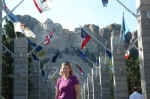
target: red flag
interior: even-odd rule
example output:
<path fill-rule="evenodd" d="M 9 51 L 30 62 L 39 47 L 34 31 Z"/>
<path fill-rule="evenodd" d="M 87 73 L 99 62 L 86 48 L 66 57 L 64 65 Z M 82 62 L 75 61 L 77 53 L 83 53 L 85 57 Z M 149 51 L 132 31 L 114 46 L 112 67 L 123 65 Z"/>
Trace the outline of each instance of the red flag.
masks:
<path fill-rule="evenodd" d="M 50 38 L 47 34 L 45 37 L 44 45 L 48 45 L 50 42 Z"/>
<path fill-rule="evenodd" d="M 83 49 L 86 45 L 90 39 L 92 37 L 90 35 L 86 33 L 82 28 L 81 31 L 81 36 L 83 40 L 83 41 L 81 45 L 80 49 Z"/>
<path fill-rule="evenodd" d="M 82 75 L 84 75 L 85 74 L 81 67 L 77 64 L 74 65 L 79 69 L 79 70 Z"/>
<path fill-rule="evenodd" d="M 53 37 L 54 37 L 54 33 L 53 32 L 49 32 L 49 34 L 45 36 L 45 40 L 44 45 L 48 45 Z"/>
<path fill-rule="evenodd" d="M 81 49 L 85 48 L 83 47 L 86 46 L 86 45 L 90 39 L 91 38 L 88 34 L 86 38 L 84 39 L 86 40 L 83 40 L 80 50 Z"/>
<path fill-rule="evenodd" d="M 42 0 L 44 1 L 38 0 L 33 0 L 34 3 L 39 12 L 42 13 L 45 11 L 49 10 L 50 9 L 50 5 L 49 7 L 50 3 L 49 5 L 50 1 L 51 0 Z"/>
<path fill-rule="evenodd" d="M 126 52 L 124 57 L 126 58 L 124 59 L 128 59 L 130 55 L 130 52 L 128 51 Z"/>
<path fill-rule="evenodd" d="M 50 38 L 54 37 L 54 33 L 53 32 L 49 32 L 49 36 Z"/>

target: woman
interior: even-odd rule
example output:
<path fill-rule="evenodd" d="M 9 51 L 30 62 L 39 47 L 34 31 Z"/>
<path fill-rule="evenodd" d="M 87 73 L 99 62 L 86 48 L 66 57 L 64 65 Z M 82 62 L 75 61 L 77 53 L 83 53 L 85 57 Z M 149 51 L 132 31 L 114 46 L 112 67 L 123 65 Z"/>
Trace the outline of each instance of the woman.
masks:
<path fill-rule="evenodd" d="M 69 62 L 64 62 L 66 63 L 62 63 L 61 66 L 60 73 L 61 77 L 59 79 L 58 77 L 56 88 L 56 95 L 55 99 L 80 99 L 80 93 L 79 82 L 76 76 L 73 75 L 72 64 Z"/>

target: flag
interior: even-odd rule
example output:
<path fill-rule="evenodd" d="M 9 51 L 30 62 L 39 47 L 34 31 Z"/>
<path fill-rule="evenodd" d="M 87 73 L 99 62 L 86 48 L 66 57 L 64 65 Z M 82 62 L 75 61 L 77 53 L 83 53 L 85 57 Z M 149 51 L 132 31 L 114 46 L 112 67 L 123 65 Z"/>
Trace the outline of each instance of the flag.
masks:
<path fill-rule="evenodd" d="M 78 49 L 80 56 L 83 58 L 81 59 L 86 59 L 87 56 L 79 49 L 79 51 Z"/>
<path fill-rule="evenodd" d="M 125 54 L 124 58 L 125 56 L 125 59 L 128 59 L 130 55 L 129 49 Z"/>
<path fill-rule="evenodd" d="M 108 3 L 108 0 L 102 0 L 102 3 L 104 7 L 107 7 Z"/>
<path fill-rule="evenodd" d="M 34 47 L 38 46 L 35 44 L 37 43 L 32 42 L 28 37 L 27 40 L 28 44 Z"/>
<path fill-rule="evenodd" d="M 18 17 L 11 12 L 10 11 L 6 5 L 5 0 L 3 0 L 3 6 L 4 10 L 10 19 L 14 24 L 15 33 L 16 32 L 20 32 L 24 34 L 28 37 L 32 37 L 35 38 L 35 35 L 30 29 L 20 22 L 19 21 Z"/>
<path fill-rule="evenodd" d="M 49 3 L 51 3 L 49 1 L 51 0 L 41 0 L 43 1 L 39 0 L 33 0 L 34 3 L 38 11 L 41 13 L 50 9 Z"/>
<path fill-rule="evenodd" d="M 122 40 L 125 40 L 126 32 L 126 28 L 125 24 L 124 13 L 123 14 L 122 21 L 121 30 Z"/>
<path fill-rule="evenodd" d="M 90 35 L 86 33 L 87 32 L 82 29 L 84 28 L 81 28 L 81 37 L 83 40 L 82 44 L 81 45 L 80 49 L 83 49 L 86 45 L 90 39 L 92 37 Z"/>
<path fill-rule="evenodd" d="M 40 0 L 40 3 L 46 2 L 46 0 Z"/>
<path fill-rule="evenodd" d="M 44 45 L 48 45 L 53 37 L 54 37 L 54 33 L 53 32 L 49 32 L 49 34 L 45 36 L 45 38 Z"/>
<path fill-rule="evenodd" d="M 52 38 L 54 37 L 54 32 L 49 32 L 49 37 Z"/>
<path fill-rule="evenodd" d="M 50 38 L 47 34 L 45 37 L 44 45 L 48 45 L 50 42 Z"/>
<path fill-rule="evenodd" d="M 38 47 L 37 45 L 35 49 L 38 53 L 42 48 L 42 46 L 38 45 Z"/>
<path fill-rule="evenodd" d="M 112 58 L 112 55 L 110 51 L 106 49 L 105 51 L 109 58 Z"/>
<path fill-rule="evenodd" d="M 60 53 L 58 50 L 54 56 L 53 55 L 52 62 L 55 63 Z"/>
<path fill-rule="evenodd" d="M 45 75 L 45 72 L 42 68 L 41 73 L 41 74 L 44 78 Z"/>
<path fill-rule="evenodd" d="M 96 59 L 96 65 L 99 65 L 99 60 Z"/>
<path fill-rule="evenodd" d="M 20 32 L 24 34 L 25 36 L 35 38 L 36 36 L 28 27 L 20 22 L 16 22 L 14 23 L 15 31 L 16 32 Z"/>
<path fill-rule="evenodd" d="M 35 61 L 39 61 L 39 59 L 36 55 L 32 53 L 32 56 Z"/>
<path fill-rule="evenodd" d="M 75 64 L 75 65 L 82 75 L 84 75 L 85 74 L 81 67 L 77 64 Z"/>
<path fill-rule="evenodd" d="M 6 5 L 5 0 L 3 0 L 2 4 L 3 2 L 3 6 L 4 10 L 12 22 L 18 22 L 19 21 L 17 17 L 11 12 L 10 11 Z"/>
<path fill-rule="evenodd" d="M 38 53 L 42 48 L 42 46 L 38 45 L 30 40 L 28 37 L 27 40 L 28 44 L 32 46 L 34 49 L 35 47 L 35 49 Z"/>

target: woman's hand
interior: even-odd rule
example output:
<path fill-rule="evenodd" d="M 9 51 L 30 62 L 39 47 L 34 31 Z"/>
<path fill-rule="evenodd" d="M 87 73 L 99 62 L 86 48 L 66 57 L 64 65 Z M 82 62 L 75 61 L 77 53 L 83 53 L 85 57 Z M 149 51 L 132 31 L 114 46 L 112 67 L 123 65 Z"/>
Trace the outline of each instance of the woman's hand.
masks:
<path fill-rule="evenodd" d="M 58 98 L 59 91 L 57 87 L 56 90 L 56 94 L 55 99 L 59 99 Z"/>
<path fill-rule="evenodd" d="M 75 86 L 76 98 L 76 99 L 80 99 L 80 89 L 79 84 L 76 84 Z"/>

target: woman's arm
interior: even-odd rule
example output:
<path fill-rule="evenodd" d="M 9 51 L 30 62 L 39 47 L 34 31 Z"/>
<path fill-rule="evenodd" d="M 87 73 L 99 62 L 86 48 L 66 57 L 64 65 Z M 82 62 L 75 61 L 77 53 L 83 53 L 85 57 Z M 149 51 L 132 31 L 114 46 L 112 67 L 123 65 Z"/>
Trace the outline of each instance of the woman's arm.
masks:
<path fill-rule="evenodd" d="M 75 84 L 75 89 L 76 95 L 76 99 L 80 99 L 80 89 L 79 84 Z"/>
<path fill-rule="evenodd" d="M 59 99 L 58 98 L 59 91 L 58 88 L 56 88 L 56 92 L 55 99 Z"/>

